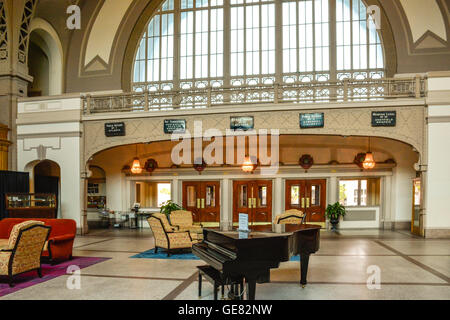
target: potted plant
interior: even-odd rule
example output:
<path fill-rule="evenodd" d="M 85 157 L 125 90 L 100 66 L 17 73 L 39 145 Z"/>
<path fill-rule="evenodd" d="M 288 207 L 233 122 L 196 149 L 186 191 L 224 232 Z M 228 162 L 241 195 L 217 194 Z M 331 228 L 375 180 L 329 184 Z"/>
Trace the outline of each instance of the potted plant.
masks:
<path fill-rule="evenodd" d="M 326 209 L 326 216 L 329 220 L 332 226 L 332 230 L 337 230 L 337 226 L 339 222 L 341 215 L 342 217 L 346 215 L 346 211 L 345 207 L 338 202 L 336 202 L 336 203 L 328 205 Z"/>
<path fill-rule="evenodd" d="M 169 221 L 170 221 L 170 213 L 173 211 L 179 210 L 183 210 L 183 208 L 179 205 L 175 203 L 170 200 L 164 202 L 161 207 L 160 209 L 160 213 L 164 213 Z"/>

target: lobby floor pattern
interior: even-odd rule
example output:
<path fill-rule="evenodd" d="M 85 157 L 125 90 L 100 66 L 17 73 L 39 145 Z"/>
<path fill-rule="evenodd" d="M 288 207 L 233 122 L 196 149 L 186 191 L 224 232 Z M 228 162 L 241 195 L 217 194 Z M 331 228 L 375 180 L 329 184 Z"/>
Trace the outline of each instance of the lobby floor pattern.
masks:
<path fill-rule="evenodd" d="M 304 289 L 299 286 L 299 262 L 283 262 L 279 268 L 271 271 L 271 283 L 257 285 L 256 295 L 257 299 L 279 300 L 290 299 L 406 299 L 450 299 L 450 240 L 427 240 L 410 235 L 405 232 L 369 230 L 345 230 L 338 233 L 322 232 L 320 249 L 316 254 L 311 256 L 308 278 L 308 285 Z M 96 230 L 85 236 L 78 236 L 75 241 L 74 255 L 79 256 L 106 257 L 111 259 L 81 270 L 80 289 L 68 289 L 67 285 L 70 275 L 65 275 L 2 297 L 1 299 L 117 299 L 130 300 L 153 299 L 178 299 L 197 300 L 197 266 L 205 263 L 200 260 L 141 259 L 129 258 L 133 255 L 154 248 L 154 240 L 149 230 L 111 230 Z M 381 289 L 368 289 L 367 282 L 370 275 L 367 267 L 380 268 Z M 211 285 L 203 280 L 203 295 L 201 299 L 209 300 L 213 298 Z"/>

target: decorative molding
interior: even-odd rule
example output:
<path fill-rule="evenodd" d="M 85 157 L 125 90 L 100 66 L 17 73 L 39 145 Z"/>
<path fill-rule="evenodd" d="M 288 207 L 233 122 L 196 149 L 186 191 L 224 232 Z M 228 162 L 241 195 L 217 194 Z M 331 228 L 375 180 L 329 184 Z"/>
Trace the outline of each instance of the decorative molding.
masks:
<path fill-rule="evenodd" d="M 300 129 L 299 122 L 299 111 L 287 111 L 257 112 L 253 113 L 255 124 L 255 130 L 264 129 L 279 129 L 280 135 L 334 135 L 357 136 L 371 136 L 395 139 L 411 145 L 421 154 L 421 161 L 427 158 L 423 155 L 426 149 L 424 136 L 425 132 L 425 107 L 421 106 L 401 107 L 380 108 L 372 109 L 378 111 L 397 111 L 397 127 L 371 127 L 371 108 L 337 109 L 321 109 L 320 112 L 324 112 L 325 120 L 325 128 Z M 137 143 L 146 143 L 154 141 L 166 141 L 171 139 L 171 135 L 163 133 L 163 121 L 169 117 L 154 117 L 148 118 L 124 119 L 128 134 L 124 137 L 106 137 L 104 133 L 104 123 L 108 121 L 84 121 L 85 152 L 84 159 L 88 159 L 95 154 L 106 149 L 122 145 Z M 189 115 L 185 116 L 188 131 L 193 132 L 194 121 L 202 121 L 203 130 L 214 128 L 220 130 L 224 133 L 229 127 L 229 116 L 239 114 L 235 112 L 233 113 L 223 114 L 219 116 L 215 114 Z M 312 109 L 311 112 L 318 111 Z"/>
<path fill-rule="evenodd" d="M 31 21 L 34 15 L 37 2 L 37 0 L 27 0 L 25 3 L 20 28 L 19 35 L 18 58 L 19 62 L 25 65 L 27 64 L 28 56 L 28 51 L 30 31 L 30 27 Z"/>
<path fill-rule="evenodd" d="M 423 34 L 415 43 L 415 50 L 425 49 L 440 48 L 446 48 L 447 46 L 447 41 L 446 41 L 437 35 L 433 32 L 429 30 Z"/>
<path fill-rule="evenodd" d="M 409 56 L 422 55 L 431 55 L 442 54 L 450 51 L 449 50 L 450 42 L 443 40 L 446 45 L 444 48 L 421 48 L 416 46 L 422 41 L 424 36 L 434 34 L 434 38 L 435 37 L 439 38 L 442 43 L 442 38 L 438 36 L 433 32 L 428 30 L 416 41 L 413 40 L 412 30 L 411 29 L 408 18 L 402 5 L 399 1 L 392 1 L 393 6 L 397 12 L 400 21 L 400 25 L 402 26 L 405 36 L 406 51 Z M 445 4 L 438 0 L 434 0 L 438 2 L 437 3 L 443 17 L 445 23 L 448 24 L 448 17 L 443 14 Z M 450 27 L 446 25 L 447 37 L 449 37 Z"/>
<path fill-rule="evenodd" d="M 0 2 L 0 62 L 2 62 L 8 60 L 9 41 L 8 36 L 8 25 L 7 21 L 6 8 L 4 2 L 2 2 L 4 1 Z"/>

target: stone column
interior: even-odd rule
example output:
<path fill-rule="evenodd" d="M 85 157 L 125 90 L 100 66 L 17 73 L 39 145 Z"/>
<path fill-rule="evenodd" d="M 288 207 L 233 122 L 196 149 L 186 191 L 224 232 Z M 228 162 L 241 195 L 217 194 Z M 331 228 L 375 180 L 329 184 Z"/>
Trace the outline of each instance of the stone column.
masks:
<path fill-rule="evenodd" d="M 11 143 L 8 139 L 8 133 L 9 129 L 8 127 L 4 125 L 0 125 L 0 170 L 8 170 L 8 149 Z"/>
<path fill-rule="evenodd" d="M 226 230 L 231 227 L 232 219 L 232 204 L 230 208 L 230 205 L 232 201 L 232 194 L 230 194 L 230 179 L 226 178 L 222 180 L 221 191 L 221 206 L 220 225 L 221 229 Z"/>
<path fill-rule="evenodd" d="M 279 177 L 275 178 L 273 197 L 274 195 L 273 204 L 273 210 L 272 221 L 274 221 L 275 217 L 280 214 L 283 213 L 283 202 L 285 198 L 283 190 L 283 179 Z"/>
<path fill-rule="evenodd" d="M 425 202 L 423 208 L 422 214 L 424 214 L 422 221 L 425 238 L 450 238 L 450 221 L 449 217 L 450 211 L 448 203 L 450 196 L 450 168 L 449 164 L 450 154 L 450 149 L 448 148 L 450 137 L 450 71 L 444 71 L 442 72 L 432 72 L 428 73 L 428 94 L 426 98 L 426 104 L 428 105 L 427 130 L 428 141 L 427 164 L 427 170 L 424 179 Z"/>

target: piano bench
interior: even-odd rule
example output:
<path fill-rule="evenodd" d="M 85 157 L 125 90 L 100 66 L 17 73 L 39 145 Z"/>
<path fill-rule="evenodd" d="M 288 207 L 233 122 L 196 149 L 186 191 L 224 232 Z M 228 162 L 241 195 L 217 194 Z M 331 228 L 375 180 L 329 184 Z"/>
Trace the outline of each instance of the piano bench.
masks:
<path fill-rule="evenodd" d="M 230 278 L 224 279 L 221 275 L 221 273 L 212 267 L 207 265 L 208 266 L 196 266 L 199 270 L 198 289 L 198 294 L 201 298 L 202 288 L 202 275 L 206 279 L 213 284 L 214 290 L 214 300 L 217 300 L 217 294 L 219 286 L 221 287 L 222 298 L 224 298 L 225 290 L 225 285 L 230 285 L 234 283 L 238 283 L 240 288 L 234 287 L 233 290 L 243 290 L 243 276 L 235 279 L 228 279 Z"/>

